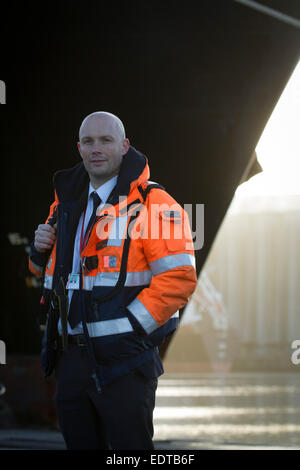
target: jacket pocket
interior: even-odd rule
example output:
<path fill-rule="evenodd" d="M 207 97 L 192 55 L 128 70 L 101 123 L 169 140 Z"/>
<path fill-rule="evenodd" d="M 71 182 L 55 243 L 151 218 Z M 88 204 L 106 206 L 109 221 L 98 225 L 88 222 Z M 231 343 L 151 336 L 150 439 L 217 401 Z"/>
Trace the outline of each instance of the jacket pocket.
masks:
<path fill-rule="evenodd" d="M 166 245 L 168 251 L 185 251 L 185 241 L 184 226 L 183 215 L 181 211 L 177 210 L 162 210 L 159 214 L 161 226 L 161 231 L 162 237 Z"/>

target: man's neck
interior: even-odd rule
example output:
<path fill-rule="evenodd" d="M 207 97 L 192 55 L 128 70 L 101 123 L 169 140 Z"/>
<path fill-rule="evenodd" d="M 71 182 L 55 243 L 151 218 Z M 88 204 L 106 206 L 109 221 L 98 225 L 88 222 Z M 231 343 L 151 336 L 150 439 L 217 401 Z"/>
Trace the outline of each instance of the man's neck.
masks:
<path fill-rule="evenodd" d="M 115 177 L 117 175 L 113 175 L 105 179 L 102 178 L 101 180 L 90 176 L 90 182 L 94 190 L 98 190 L 97 189 L 108 181 Z"/>

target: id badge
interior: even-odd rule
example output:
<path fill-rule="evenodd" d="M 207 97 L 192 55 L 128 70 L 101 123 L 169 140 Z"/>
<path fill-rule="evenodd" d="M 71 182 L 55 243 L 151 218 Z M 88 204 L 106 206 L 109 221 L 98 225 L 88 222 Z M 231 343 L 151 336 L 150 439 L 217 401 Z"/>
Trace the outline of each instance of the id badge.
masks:
<path fill-rule="evenodd" d="M 74 273 L 70 273 L 68 277 L 68 281 L 66 287 L 67 289 L 78 290 L 79 288 L 79 274 Z"/>

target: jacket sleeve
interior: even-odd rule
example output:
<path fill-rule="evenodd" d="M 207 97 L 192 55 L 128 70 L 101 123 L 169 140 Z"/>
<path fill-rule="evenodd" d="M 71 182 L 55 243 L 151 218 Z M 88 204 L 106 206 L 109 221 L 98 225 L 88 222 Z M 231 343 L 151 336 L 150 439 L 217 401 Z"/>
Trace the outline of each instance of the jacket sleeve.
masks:
<path fill-rule="evenodd" d="M 51 249 L 41 253 L 41 252 L 37 251 L 34 245 L 34 241 L 31 242 L 28 263 L 29 270 L 35 275 L 41 277 L 42 275 L 51 251 Z M 48 223 L 53 216 L 55 212 L 56 208 L 58 204 L 58 199 L 55 191 L 55 201 L 51 204 L 48 216 L 45 223 Z"/>
<path fill-rule="evenodd" d="M 143 289 L 138 295 L 127 307 L 127 314 L 135 330 L 143 334 L 150 334 L 169 320 L 174 313 L 185 306 L 197 285 L 194 250 L 188 215 L 180 205 L 168 194 L 161 190 L 153 190 L 148 194 L 147 214 L 143 222 L 144 228 L 147 220 L 147 236 L 142 235 L 144 255 L 152 272 L 152 279 L 149 287 Z"/>

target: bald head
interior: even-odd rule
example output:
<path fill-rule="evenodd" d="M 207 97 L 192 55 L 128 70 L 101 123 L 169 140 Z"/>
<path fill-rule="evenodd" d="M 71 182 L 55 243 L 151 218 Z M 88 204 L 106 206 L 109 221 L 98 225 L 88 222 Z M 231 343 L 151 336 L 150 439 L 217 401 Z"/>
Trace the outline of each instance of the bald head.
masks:
<path fill-rule="evenodd" d="M 86 170 L 89 174 L 91 183 L 95 189 L 119 173 L 124 154 L 128 152 L 130 145 L 129 139 L 125 137 L 125 131 L 122 121 L 116 116 L 108 112 L 101 111 L 92 113 L 85 118 L 82 123 L 79 130 L 79 141 L 77 145 Z"/>
<path fill-rule="evenodd" d="M 111 113 L 102 111 L 98 111 L 90 114 L 91 115 L 86 116 L 81 125 L 79 131 L 79 141 L 81 139 L 87 126 L 91 121 L 95 121 L 97 124 L 102 122 L 111 124 L 115 130 L 122 141 L 125 139 L 125 131 L 124 126 L 121 120 L 115 115 Z"/>

